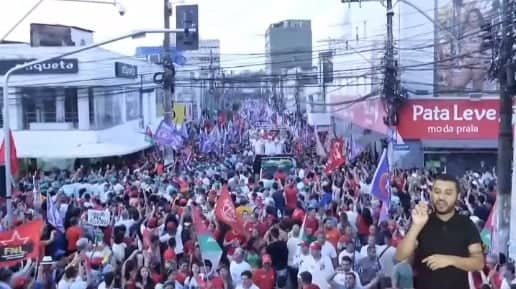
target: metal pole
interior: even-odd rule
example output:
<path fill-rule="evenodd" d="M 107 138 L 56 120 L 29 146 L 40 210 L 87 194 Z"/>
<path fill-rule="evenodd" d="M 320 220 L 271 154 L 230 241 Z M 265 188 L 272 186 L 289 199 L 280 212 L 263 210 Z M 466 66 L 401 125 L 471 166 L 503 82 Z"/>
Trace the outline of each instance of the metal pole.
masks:
<path fill-rule="evenodd" d="M 11 74 L 15 71 L 16 67 L 9 70 L 4 76 L 3 91 L 3 123 L 4 144 L 5 148 L 4 156 L 5 164 L 5 184 L 7 212 L 7 226 L 10 230 L 12 223 L 13 213 L 12 200 L 11 163 L 10 130 L 9 103 L 9 92 L 8 81 Z"/>
<path fill-rule="evenodd" d="M 502 28 L 503 37 L 502 42 L 502 49 L 500 57 L 501 62 L 499 76 L 500 89 L 501 93 L 500 100 L 500 119 L 497 166 L 497 176 L 498 186 L 496 232 L 497 235 L 495 247 L 496 251 L 507 254 L 509 241 L 510 215 L 511 180 L 512 158 L 512 141 L 513 137 L 512 132 L 512 96 L 509 87 L 509 78 L 513 77 L 511 65 L 513 36 L 511 25 L 511 13 L 509 7 L 509 0 L 503 0 L 502 7 L 503 11 Z"/>
<path fill-rule="evenodd" d="M 157 29 L 155 30 L 145 30 L 133 32 L 114 38 L 75 49 L 62 54 L 46 58 L 39 59 L 16 66 L 10 69 L 5 73 L 3 81 L 3 115 L 4 125 L 3 129 L 5 144 L 5 152 L 4 156 L 5 162 L 6 195 L 7 203 L 7 214 L 8 225 L 10 226 L 12 219 L 12 202 L 11 198 L 12 194 L 11 179 L 12 181 L 11 170 L 11 161 L 10 157 L 11 153 L 10 141 L 8 140 L 10 131 L 9 104 L 9 79 L 12 74 L 16 72 L 31 66 L 76 54 L 101 46 L 127 38 L 144 36 L 148 33 L 176 33 L 181 32 L 184 30 L 172 29 Z"/>
<path fill-rule="evenodd" d="M 173 78 L 175 77 L 174 65 L 170 55 L 171 50 L 170 43 L 170 35 L 165 33 L 163 43 L 164 56 L 163 60 L 164 76 L 164 97 L 163 101 L 164 115 L 164 119 L 166 123 L 170 123 L 172 119 L 172 91 L 174 88 Z M 170 26 L 170 19 L 172 12 L 172 3 L 168 0 L 163 0 L 164 7 L 164 28 L 169 30 Z"/>
<path fill-rule="evenodd" d="M 67 2 L 72 2 L 87 3 L 98 4 L 102 4 L 117 5 L 117 1 L 115 0 L 109 1 L 91 0 L 58 0 L 56 1 Z"/>
<path fill-rule="evenodd" d="M 17 21 L 14 26 L 10 28 L 0 39 L 0 43 L 4 41 L 17 27 L 35 11 L 45 0 L 39 0 L 35 5 L 30 8 L 28 12 L 23 15 L 21 19 Z M 95 4 L 107 4 L 117 6 L 118 4 L 116 0 L 114 0 L 111 2 L 92 0 L 57 0 L 55 1 L 70 2 L 88 3 Z"/>
<path fill-rule="evenodd" d="M 434 48 L 433 46 L 434 54 L 434 60 L 435 64 L 433 66 L 433 96 L 438 98 L 439 94 L 439 79 L 438 66 L 437 62 L 439 58 L 439 42 L 440 32 L 439 25 L 437 25 L 437 20 L 439 17 L 439 9 L 438 0 L 434 0 L 434 17 L 435 21 L 431 21 L 434 23 Z"/>
<path fill-rule="evenodd" d="M 210 111 L 214 111 L 216 106 L 215 103 L 215 86 L 214 81 L 215 75 L 213 65 L 213 52 L 211 48 L 210 50 L 210 54 L 209 73 L 209 88 L 210 86 L 209 93 L 209 107 Z"/>
<path fill-rule="evenodd" d="M 13 31 L 28 17 L 41 5 L 44 0 L 39 0 L 21 19 L 12 27 L 6 32 L 0 40 L 0 43 L 4 41 L 12 32 Z"/>

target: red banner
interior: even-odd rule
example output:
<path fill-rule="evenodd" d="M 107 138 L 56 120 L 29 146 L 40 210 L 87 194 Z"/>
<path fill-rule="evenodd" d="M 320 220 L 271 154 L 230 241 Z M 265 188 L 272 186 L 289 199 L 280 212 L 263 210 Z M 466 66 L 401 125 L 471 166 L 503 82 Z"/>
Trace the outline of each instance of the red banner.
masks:
<path fill-rule="evenodd" d="M 40 237 L 44 224 L 43 220 L 39 220 L 21 225 L 10 231 L 0 233 L 0 267 L 7 266 L 12 266 L 24 260 L 31 259 L 38 259 L 39 257 Z"/>
<path fill-rule="evenodd" d="M 371 99 L 362 101 L 352 104 L 348 104 L 340 106 L 335 106 L 334 110 L 332 114 L 339 119 L 347 121 L 364 129 L 368 129 L 383 134 L 387 134 L 387 128 L 385 125 L 383 120 L 386 114 L 382 103 L 380 99 Z M 331 99 L 333 103 L 341 101 L 347 101 L 356 100 L 357 97 L 351 98 L 336 97 Z"/>
<path fill-rule="evenodd" d="M 332 142 L 331 148 L 329 154 L 327 163 L 325 167 L 325 173 L 329 173 L 343 165 L 346 161 L 344 155 L 343 156 L 344 143 L 342 139 L 334 139 Z"/>
<path fill-rule="evenodd" d="M 405 103 L 402 108 L 399 117 L 400 121 L 398 128 L 400 135 L 405 139 L 495 139 L 498 137 L 499 123 L 499 107 L 500 103 L 498 99 L 471 100 L 467 99 L 443 99 L 441 100 L 410 100 Z"/>
<path fill-rule="evenodd" d="M 215 208 L 215 215 L 218 220 L 226 224 L 239 233 L 245 236 L 249 233 L 245 230 L 245 227 L 241 219 L 237 217 L 236 210 L 228 190 L 227 185 L 223 185 L 221 193 L 217 200 Z"/>

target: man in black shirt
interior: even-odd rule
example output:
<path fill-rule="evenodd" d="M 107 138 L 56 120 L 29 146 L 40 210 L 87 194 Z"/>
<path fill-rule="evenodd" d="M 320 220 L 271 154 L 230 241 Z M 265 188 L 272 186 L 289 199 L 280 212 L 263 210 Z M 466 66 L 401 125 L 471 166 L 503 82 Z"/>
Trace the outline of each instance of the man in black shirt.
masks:
<path fill-rule="evenodd" d="M 480 236 L 474 224 L 468 217 L 461 215 L 454 209 L 459 196 L 459 184 L 454 177 L 447 175 L 439 175 L 434 181 L 431 195 L 433 212 L 429 214 L 429 206 L 423 202 L 416 205 L 412 212 L 412 226 L 398 247 L 396 253 L 396 260 L 401 261 L 407 260 L 414 253 L 414 266 L 417 276 L 417 289 L 469 289 L 468 283 L 467 272 L 481 270 L 484 265 L 484 260 Z"/>
<path fill-rule="evenodd" d="M 267 231 L 265 238 L 267 242 L 266 252 L 271 256 L 272 260 L 272 266 L 276 272 L 276 279 L 278 288 L 283 288 L 286 286 L 287 276 L 288 252 L 287 242 L 281 238 L 279 230 L 277 227 L 272 227 L 268 233 Z"/>

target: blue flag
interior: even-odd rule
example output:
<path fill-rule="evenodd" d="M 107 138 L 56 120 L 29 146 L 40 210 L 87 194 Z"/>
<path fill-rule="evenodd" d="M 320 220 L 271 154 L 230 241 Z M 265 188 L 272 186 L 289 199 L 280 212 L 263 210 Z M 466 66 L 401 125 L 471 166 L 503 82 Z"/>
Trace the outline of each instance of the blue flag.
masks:
<path fill-rule="evenodd" d="M 381 157 L 376 170 L 373 177 L 371 189 L 371 194 L 379 200 L 388 204 L 390 200 L 390 182 L 389 167 L 389 163 L 387 155 L 387 150 L 384 150 Z"/>
<path fill-rule="evenodd" d="M 182 145 L 183 141 L 179 131 L 175 127 L 168 124 L 162 121 L 159 126 L 155 133 L 154 138 L 159 145 L 170 147 L 176 150 Z"/>
<path fill-rule="evenodd" d="M 64 223 L 63 224 L 63 219 L 59 211 L 51 197 L 49 196 L 47 199 L 47 220 L 49 224 L 50 224 L 59 231 L 63 233 L 65 232 Z"/>

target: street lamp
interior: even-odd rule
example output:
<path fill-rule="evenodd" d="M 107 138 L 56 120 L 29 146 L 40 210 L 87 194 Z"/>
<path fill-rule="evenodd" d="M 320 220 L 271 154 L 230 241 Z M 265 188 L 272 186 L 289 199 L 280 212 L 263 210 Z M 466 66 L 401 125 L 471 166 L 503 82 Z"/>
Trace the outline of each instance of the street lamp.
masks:
<path fill-rule="evenodd" d="M 180 33 L 184 32 L 184 29 L 153 29 L 149 30 L 140 30 L 129 33 L 107 40 L 78 48 L 55 56 L 39 59 L 16 66 L 10 69 L 5 73 L 3 81 L 3 113 L 4 125 L 3 129 L 4 135 L 5 155 L 5 169 L 7 210 L 7 221 L 10 226 L 12 223 L 12 191 L 11 182 L 12 178 L 11 173 L 11 161 L 10 156 L 11 152 L 10 141 L 8 140 L 10 132 L 9 105 L 9 79 L 12 74 L 25 68 L 35 65 L 73 55 L 124 39 L 131 38 L 138 38 L 143 37 L 147 34 L 166 33 Z M 197 32 L 196 29 L 188 29 L 192 32 Z"/>
<path fill-rule="evenodd" d="M 95 4 L 103 4 L 112 5 L 116 7 L 117 8 L 120 15 L 121 16 L 123 16 L 124 15 L 126 11 L 125 7 L 121 3 L 116 0 L 109 1 L 93 0 L 57 0 L 55 1 L 70 2 L 88 3 Z"/>
<path fill-rule="evenodd" d="M 122 16 L 126 13 L 126 9 L 125 8 L 121 3 L 116 0 L 111 1 L 89 0 L 57 0 L 55 1 L 72 2 L 86 3 L 99 4 L 105 4 L 112 5 L 118 8 L 118 13 Z M 0 43 L 1 43 L 26 19 L 46 0 L 39 0 L 38 2 L 31 7 L 28 12 L 24 14 L 22 18 L 15 23 L 0 39 Z"/>

